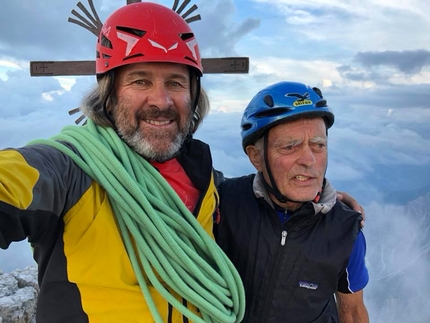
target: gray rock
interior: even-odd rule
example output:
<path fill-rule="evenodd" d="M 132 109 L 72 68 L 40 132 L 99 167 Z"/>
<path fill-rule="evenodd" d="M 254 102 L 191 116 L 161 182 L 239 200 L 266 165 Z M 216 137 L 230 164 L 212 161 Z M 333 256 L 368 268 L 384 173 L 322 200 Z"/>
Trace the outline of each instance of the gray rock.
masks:
<path fill-rule="evenodd" d="M 39 291 L 37 280 L 37 268 L 33 266 L 22 269 L 18 269 L 10 273 L 2 273 L 0 270 L 0 323 L 36 323 L 35 316 L 37 299 Z"/>

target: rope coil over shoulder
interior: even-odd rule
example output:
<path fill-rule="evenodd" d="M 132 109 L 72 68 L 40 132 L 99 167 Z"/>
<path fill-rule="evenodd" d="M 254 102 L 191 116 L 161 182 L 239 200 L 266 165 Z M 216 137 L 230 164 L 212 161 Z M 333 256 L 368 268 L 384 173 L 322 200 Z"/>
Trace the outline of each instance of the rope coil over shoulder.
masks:
<path fill-rule="evenodd" d="M 71 157 L 76 164 L 107 191 L 113 210 L 120 228 L 121 234 L 140 287 L 155 322 L 163 322 L 151 295 L 144 274 L 146 275 L 150 284 L 173 306 L 184 315 L 195 322 L 240 322 L 244 316 L 245 300 L 243 284 L 234 266 L 212 238 L 208 235 L 171 187 L 152 165 L 125 144 L 112 129 L 99 126 L 89 119 L 86 126 L 69 126 L 64 128 L 60 134 L 48 140 L 37 140 L 30 143 L 50 145 Z M 171 294 L 165 285 L 198 308 L 201 313 L 202 318 L 192 312 Z M 80 156 L 64 145 L 57 141 L 64 141 L 73 145 L 78 151 Z"/>

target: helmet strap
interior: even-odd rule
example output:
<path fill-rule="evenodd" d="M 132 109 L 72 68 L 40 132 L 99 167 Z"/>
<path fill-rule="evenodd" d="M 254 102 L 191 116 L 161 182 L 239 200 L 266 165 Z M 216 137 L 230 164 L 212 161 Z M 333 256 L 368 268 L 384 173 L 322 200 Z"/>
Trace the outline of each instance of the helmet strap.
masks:
<path fill-rule="evenodd" d="M 193 113 L 196 111 L 200 95 L 201 85 L 200 77 L 199 77 L 194 68 L 190 67 L 187 69 L 189 70 L 190 86 L 190 95 L 192 99 L 192 109 Z M 196 82 L 195 87 L 195 93 L 193 93 L 194 84 L 192 83 Z"/>
<path fill-rule="evenodd" d="M 200 77 L 198 76 L 196 76 L 196 91 L 195 96 L 193 102 L 193 114 L 196 111 L 200 95 L 201 88 L 201 84 Z"/>
<path fill-rule="evenodd" d="M 292 201 L 285 196 L 281 194 L 279 190 L 273 177 L 269 163 L 268 154 L 268 140 L 269 134 L 268 136 L 269 131 L 266 131 L 265 135 L 264 136 L 264 159 L 266 170 L 268 174 L 270 181 L 271 186 L 267 183 L 263 175 L 263 181 L 264 185 L 269 192 L 274 195 L 277 200 L 281 203 L 285 203 L 288 201 Z"/>

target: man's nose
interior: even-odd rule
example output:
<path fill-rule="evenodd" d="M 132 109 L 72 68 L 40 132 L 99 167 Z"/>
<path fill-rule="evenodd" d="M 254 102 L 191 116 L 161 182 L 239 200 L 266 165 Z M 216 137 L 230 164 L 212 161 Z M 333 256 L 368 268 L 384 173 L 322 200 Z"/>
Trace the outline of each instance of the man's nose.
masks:
<path fill-rule="evenodd" d="M 300 155 L 297 161 L 298 163 L 307 167 L 310 167 L 314 165 L 316 161 L 316 159 L 314 153 L 310 147 L 309 146 L 305 146 L 302 150 Z"/>
<path fill-rule="evenodd" d="M 150 106 L 152 106 L 156 107 L 161 110 L 166 109 L 172 106 L 173 105 L 173 101 L 171 95 L 168 90 L 164 84 L 155 84 L 151 90 L 150 96 L 148 102 Z"/>

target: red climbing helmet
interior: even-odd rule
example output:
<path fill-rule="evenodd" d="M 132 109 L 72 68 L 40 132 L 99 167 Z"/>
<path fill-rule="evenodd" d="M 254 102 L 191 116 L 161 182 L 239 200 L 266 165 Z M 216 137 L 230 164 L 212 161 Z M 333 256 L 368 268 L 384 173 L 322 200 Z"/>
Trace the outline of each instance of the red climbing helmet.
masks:
<path fill-rule="evenodd" d="M 99 35 L 96 48 L 96 72 L 98 76 L 112 69 L 127 64 L 143 62 L 166 62 L 183 64 L 195 68 L 198 76 L 202 76 L 203 70 L 197 41 L 193 32 L 186 21 L 173 10 L 158 4 L 147 2 L 140 2 L 127 5 L 120 8 L 110 15 L 104 24 Z"/>

